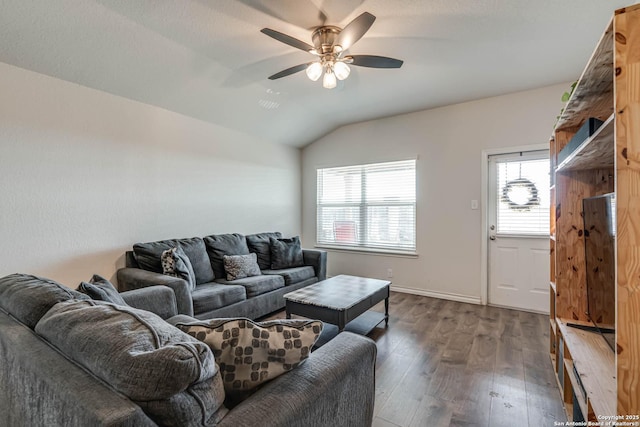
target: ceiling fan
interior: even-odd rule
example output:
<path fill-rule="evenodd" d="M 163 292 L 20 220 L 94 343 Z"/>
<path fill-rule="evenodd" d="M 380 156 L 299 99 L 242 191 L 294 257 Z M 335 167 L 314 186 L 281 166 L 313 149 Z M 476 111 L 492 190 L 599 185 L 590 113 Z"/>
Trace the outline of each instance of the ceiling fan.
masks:
<path fill-rule="evenodd" d="M 324 73 L 323 82 L 323 87 L 330 89 L 335 88 L 338 80 L 345 80 L 349 75 L 351 65 L 374 68 L 399 68 L 404 64 L 402 60 L 387 57 L 371 55 L 346 55 L 346 51 L 366 33 L 375 21 L 376 17 L 368 12 L 364 12 L 349 23 L 344 29 L 334 26 L 321 26 L 315 29 L 312 34 L 313 46 L 298 39 L 269 28 L 263 28 L 261 32 L 283 43 L 308 52 L 317 57 L 314 61 L 294 66 L 267 77 L 272 81 L 305 70 L 310 80 L 317 81 Z"/>

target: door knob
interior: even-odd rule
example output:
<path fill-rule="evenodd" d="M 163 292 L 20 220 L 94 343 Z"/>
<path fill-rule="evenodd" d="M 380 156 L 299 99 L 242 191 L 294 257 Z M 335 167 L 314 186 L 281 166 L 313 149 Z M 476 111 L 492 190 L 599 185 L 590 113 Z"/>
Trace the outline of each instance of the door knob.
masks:
<path fill-rule="evenodd" d="M 496 240 L 496 236 L 494 235 L 492 235 L 488 238 L 490 238 L 490 240 Z"/>

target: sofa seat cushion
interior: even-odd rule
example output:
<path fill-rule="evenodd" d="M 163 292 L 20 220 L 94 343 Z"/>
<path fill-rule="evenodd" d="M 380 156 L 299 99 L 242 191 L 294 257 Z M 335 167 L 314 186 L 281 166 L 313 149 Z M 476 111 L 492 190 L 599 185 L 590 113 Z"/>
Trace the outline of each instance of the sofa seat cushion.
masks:
<path fill-rule="evenodd" d="M 227 410 L 223 407 L 224 393 L 221 377 L 212 353 L 208 347 L 167 323 L 153 313 L 99 301 L 72 301 L 55 304 L 40 320 L 34 330 L 68 357 L 88 370 L 115 389 L 135 402 L 159 425 L 175 425 L 190 426 L 201 425 L 205 419 L 208 425 L 220 420 Z"/>
<path fill-rule="evenodd" d="M 213 282 L 196 286 L 191 296 L 193 301 L 194 314 L 197 314 L 209 311 L 241 301 L 246 300 L 247 296 L 244 286 L 234 285 L 225 285 Z"/>
<path fill-rule="evenodd" d="M 52 280 L 36 276 L 16 273 L 0 278 L 0 306 L 19 321 L 33 329 L 44 314 L 48 312 L 57 303 L 73 299 L 90 300 L 89 296 L 73 290 Z"/>
<path fill-rule="evenodd" d="M 280 239 L 282 236 L 280 232 L 265 232 L 262 233 L 247 235 L 246 240 L 250 252 L 256 253 L 258 264 L 261 270 L 271 269 L 271 259 L 270 238 Z"/>
<path fill-rule="evenodd" d="M 166 250 L 177 247 L 181 247 L 191 263 L 194 272 L 196 284 L 207 283 L 214 281 L 214 273 L 212 269 L 203 239 L 198 237 L 193 238 L 175 239 L 144 243 L 136 243 L 133 247 L 134 256 L 140 268 L 158 273 L 163 273 L 161 261 L 162 253 Z"/>
<path fill-rule="evenodd" d="M 246 290 L 246 294 L 248 298 L 254 297 L 280 288 L 285 287 L 285 282 L 283 277 L 279 275 L 262 275 L 258 276 L 254 276 L 232 281 L 228 281 L 219 279 L 216 282 L 228 285 L 238 285 L 243 286 Z"/>
<path fill-rule="evenodd" d="M 250 253 L 244 236 L 240 234 L 235 233 L 229 234 L 212 235 L 204 237 L 204 242 L 206 246 L 206 250 L 216 279 L 222 279 L 226 277 L 223 258 L 224 255 L 246 255 Z"/>
<path fill-rule="evenodd" d="M 273 270 L 270 269 L 261 271 L 265 275 L 279 275 L 283 277 L 286 285 L 295 284 L 311 278 L 315 276 L 315 271 L 313 267 L 309 266 L 305 266 L 301 267 L 296 267 L 283 269 Z"/>

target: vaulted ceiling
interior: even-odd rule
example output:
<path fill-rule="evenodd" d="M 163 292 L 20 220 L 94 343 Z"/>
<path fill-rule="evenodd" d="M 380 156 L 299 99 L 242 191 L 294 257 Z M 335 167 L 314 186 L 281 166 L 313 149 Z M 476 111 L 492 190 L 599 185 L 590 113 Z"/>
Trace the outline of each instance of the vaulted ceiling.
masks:
<path fill-rule="evenodd" d="M 0 61 L 231 128 L 268 142 L 304 146 L 341 125 L 553 84 L 577 79 L 614 10 L 631 3 L 617 0 L 193 0 L 0 0 Z M 301 72 L 272 82 L 267 77 L 286 68 L 312 60 L 313 56 L 265 36 L 259 31 L 266 26 L 310 43 L 313 29 L 323 24 L 343 27 L 365 10 L 378 17 L 369 32 L 350 49 L 350 53 L 388 56 L 405 60 L 401 69 L 378 69 L 352 67 L 351 75 L 334 89 L 324 89 L 320 81 L 312 82 Z"/>

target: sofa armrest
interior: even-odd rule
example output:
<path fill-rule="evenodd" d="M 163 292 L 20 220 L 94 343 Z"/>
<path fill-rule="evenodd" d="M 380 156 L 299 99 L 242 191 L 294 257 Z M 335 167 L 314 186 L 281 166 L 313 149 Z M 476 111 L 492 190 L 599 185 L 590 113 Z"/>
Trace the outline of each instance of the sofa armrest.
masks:
<path fill-rule="evenodd" d="M 303 249 L 303 256 L 304 264 L 313 267 L 315 271 L 318 281 L 322 281 L 326 279 L 327 261 L 327 252 L 323 250 L 307 249 Z"/>
<path fill-rule="evenodd" d="M 132 307 L 149 311 L 155 313 L 163 319 L 167 319 L 178 314 L 176 299 L 173 289 L 163 285 L 158 285 L 122 292 L 120 294 L 126 303 Z"/>
<path fill-rule="evenodd" d="M 217 426 L 275 426 L 279 427 L 292 426 L 329 426 L 370 427 L 372 422 L 375 396 L 375 366 L 377 350 L 375 343 L 368 338 L 347 332 L 343 332 L 313 353 L 307 361 L 295 369 L 267 383 L 254 394 L 234 408 L 222 420 Z"/>
<path fill-rule="evenodd" d="M 179 313 L 193 316 L 193 303 L 187 282 L 182 279 L 140 269 L 136 268 L 122 268 L 117 271 L 118 286 L 121 292 L 153 286 L 163 285 L 172 289 L 175 295 L 176 305 Z"/>

